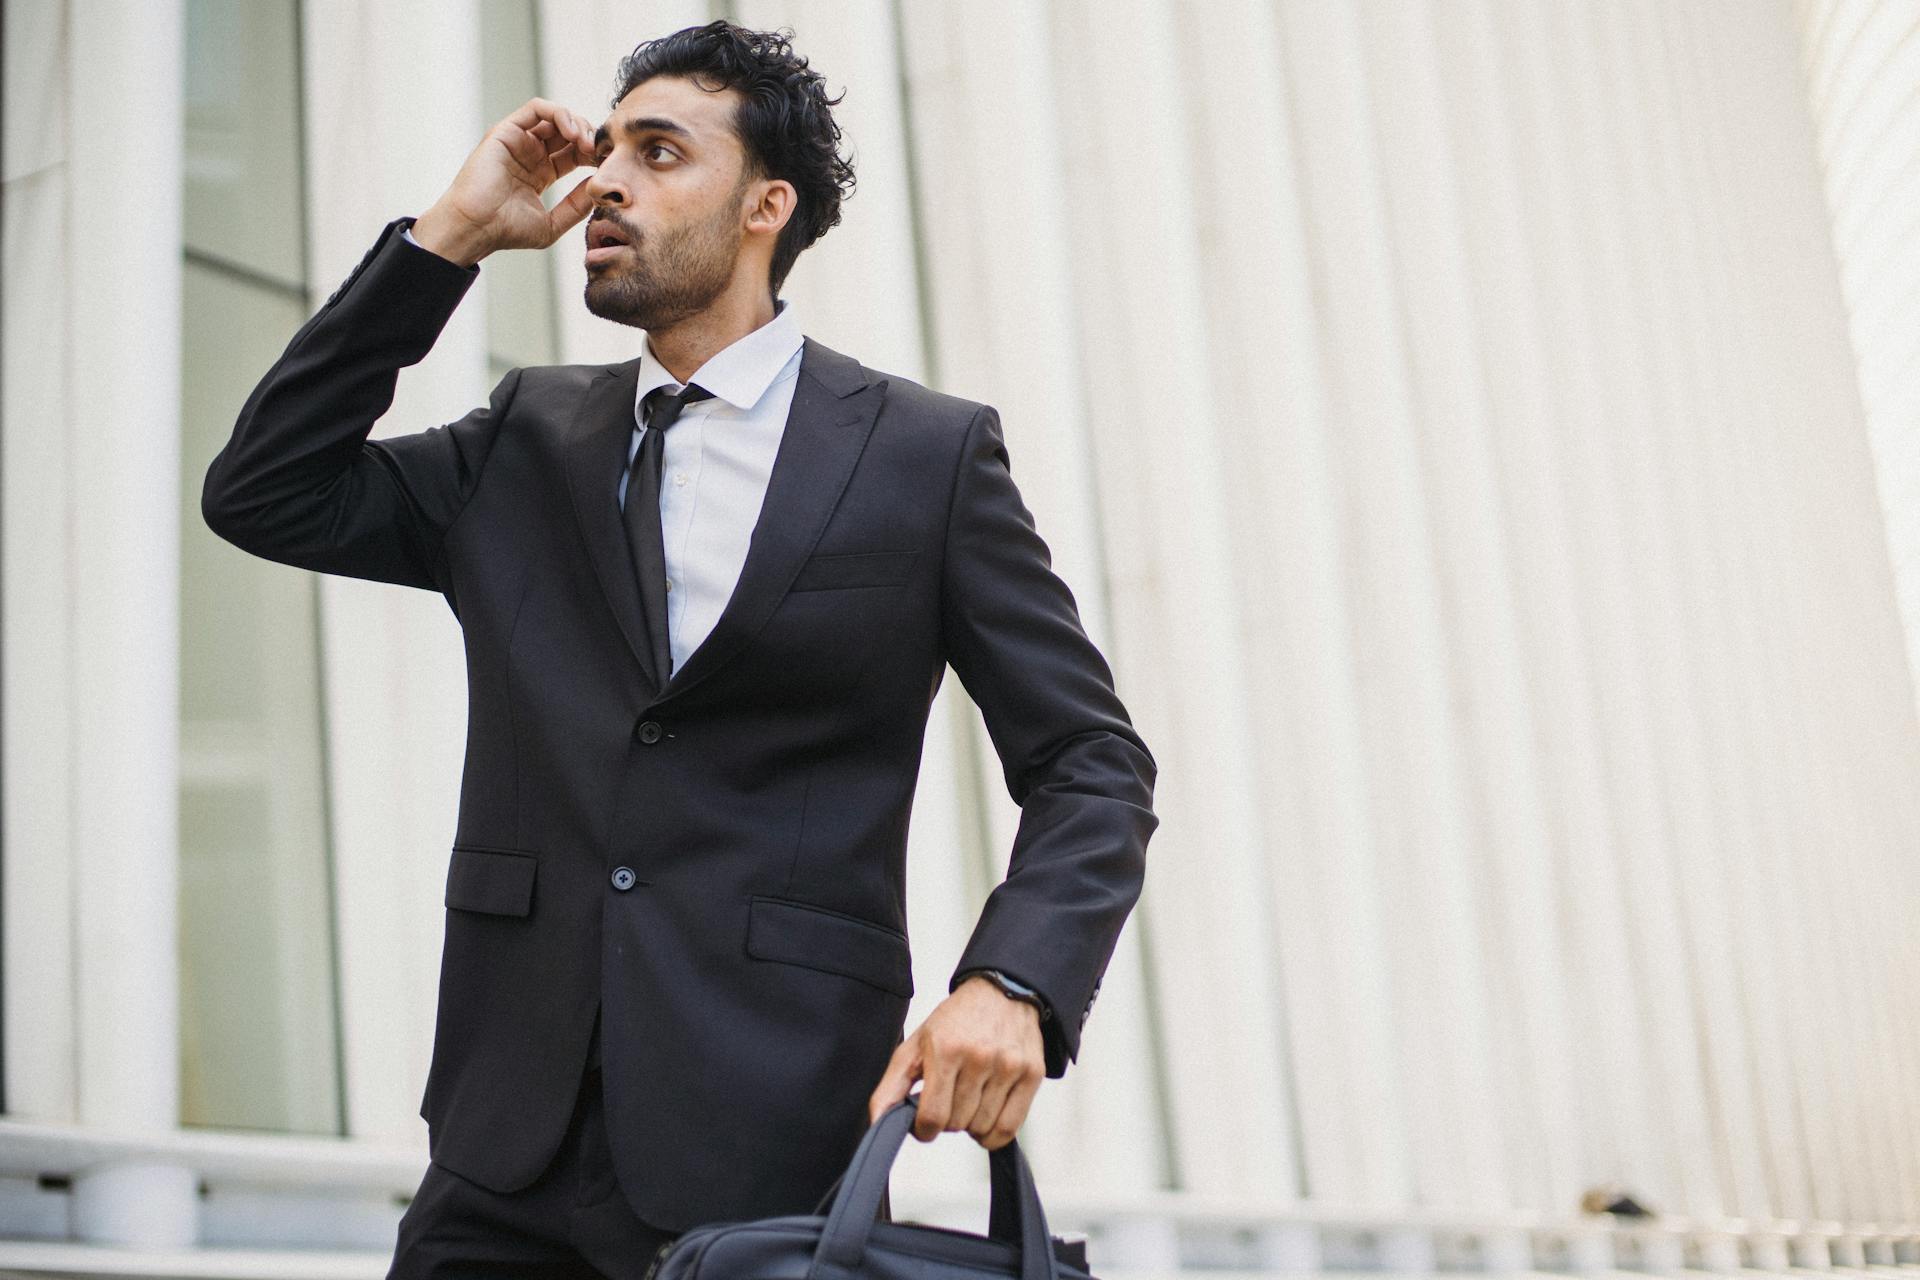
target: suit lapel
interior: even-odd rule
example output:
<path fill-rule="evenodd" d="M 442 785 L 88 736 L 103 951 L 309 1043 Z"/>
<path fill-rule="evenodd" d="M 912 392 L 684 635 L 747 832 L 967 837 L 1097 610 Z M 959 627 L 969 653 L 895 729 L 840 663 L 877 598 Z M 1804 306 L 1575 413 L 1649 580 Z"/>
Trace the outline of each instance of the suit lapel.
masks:
<path fill-rule="evenodd" d="M 714 627 L 662 689 L 653 665 L 640 591 L 621 519 L 616 491 L 632 435 L 639 358 L 609 366 L 590 385 L 566 448 L 565 466 L 574 512 L 595 574 L 628 647 L 660 704 L 680 694 L 730 661 L 765 623 L 821 536 L 873 427 L 886 381 L 869 381 L 859 362 L 805 336 L 792 403 L 739 579 Z"/>

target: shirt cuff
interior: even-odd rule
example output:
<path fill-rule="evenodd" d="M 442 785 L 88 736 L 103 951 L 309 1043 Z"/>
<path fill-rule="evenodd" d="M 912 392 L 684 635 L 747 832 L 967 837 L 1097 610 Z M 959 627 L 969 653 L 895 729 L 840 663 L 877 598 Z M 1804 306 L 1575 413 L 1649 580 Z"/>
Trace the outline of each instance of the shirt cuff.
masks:
<path fill-rule="evenodd" d="M 413 235 L 411 231 L 411 223 L 402 226 L 402 236 L 409 243 L 419 248 L 424 252 L 431 253 L 436 257 L 455 266 L 463 265 L 456 263 L 421 244 Z M 478 263 L 462 266 L 462 269 L 477 276 L 479 270 Z"/>

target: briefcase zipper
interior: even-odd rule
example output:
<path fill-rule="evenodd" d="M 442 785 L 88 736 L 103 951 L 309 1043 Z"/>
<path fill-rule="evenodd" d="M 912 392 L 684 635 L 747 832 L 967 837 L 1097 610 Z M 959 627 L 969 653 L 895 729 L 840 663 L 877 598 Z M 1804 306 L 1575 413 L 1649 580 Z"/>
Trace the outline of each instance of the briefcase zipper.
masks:
<path fill-rule="evenodd" d="M 664 1243 L 656 1249 L 644 1274 L 644 1280 L 653 1280 L 658 1272 L 665 1254 L 672 1250 L 679 1241 L 678 1237 Z"/>
<path fill-rule="evenodd" d="M 682 1233 L 660 1246 L 655 1252 L 644 1275 L 643 1280 L 654 1280 L 667 1256 L 674 1251 L 682 1244 L 691 1241 L 697 1242 L 712 1236 L 716 1227 L 735 1225 L 730 1223 L 708 1223 Z"/>

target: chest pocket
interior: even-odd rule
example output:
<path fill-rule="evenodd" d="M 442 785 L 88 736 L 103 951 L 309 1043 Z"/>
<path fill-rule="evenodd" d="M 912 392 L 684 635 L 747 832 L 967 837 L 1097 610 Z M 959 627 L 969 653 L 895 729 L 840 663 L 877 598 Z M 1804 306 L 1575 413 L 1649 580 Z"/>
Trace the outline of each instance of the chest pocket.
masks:
<path fill-rule="evenodd" d="M 908 550 L 814 555 L 806 561 L 792 583 L 790 591 L 799 592 L 894 585 L 905 581 L 918 551 Z"/>
<path fill-rule="evenodd" d="M 879 647 L 900 622 L 917 550 L 816 554 L 804 563 L 766 626 L 756 636 L 750 650 L 764 686 L 756 696 L 772 704 L 800 706 L 838 699 L 859 679 Z"/>

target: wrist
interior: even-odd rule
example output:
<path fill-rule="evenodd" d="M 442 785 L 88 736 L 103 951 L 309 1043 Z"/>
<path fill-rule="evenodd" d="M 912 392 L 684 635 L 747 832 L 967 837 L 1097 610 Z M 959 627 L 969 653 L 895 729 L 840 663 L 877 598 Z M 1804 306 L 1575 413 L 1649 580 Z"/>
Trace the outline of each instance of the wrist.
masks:
<path fill-rule="evenodd" d="M 1033 988 L 996 969 L 980 968 L 966 971 L 962 977 L 963 981 L 978 977 L 995 987 L 1007 998 L 1033 1005 L 1042 1023 L 1050 1019 L 1050 1011 L 1043 997 Z"/>
<path fill-rule="evenodd" d="M 491 251 L 471 225 L 436 204 L 415 220 L 410 229 L 414 238 L 421 246 L 463 267 L 472 267 Z"/>

